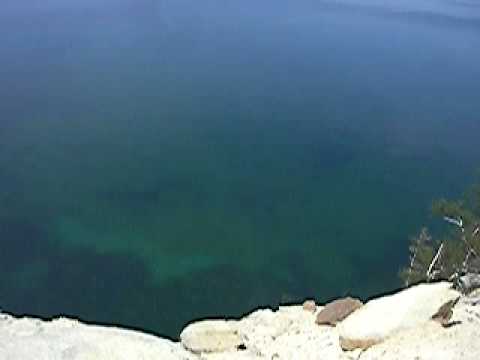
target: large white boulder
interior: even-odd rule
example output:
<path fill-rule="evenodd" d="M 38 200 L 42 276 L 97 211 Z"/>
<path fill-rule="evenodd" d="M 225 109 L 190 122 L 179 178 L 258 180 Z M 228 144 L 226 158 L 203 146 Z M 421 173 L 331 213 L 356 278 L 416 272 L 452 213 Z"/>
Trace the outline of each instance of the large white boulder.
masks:
<path fill-rule="evenodd" d="M 203 321 L 195 322 L 187 326 L 182 332 L 180 336 L 180 339 L 183 346 L 190 351 L 197 354 L 204 353 L 222 352 L 226 351 L 235 350 L 242 345 L 242 340 L 238 332 L 236 321 L 218 320 L 205 320 Z"/>
<path fill-rule="evenodd" d="M 372 300 L 344 320 L 338 327 L 340 342 L 343 349 L 348 350 L 359 348 L 366 348 L 379 343 L 397 333 L 418 327 L 431 320 L 432 315 L 436 313 L 443 304 L 458 297 L 459 293 L 452 289 L 451 283 L 445 282 L 418 285 L 389 296 L 385 296 Z"/>
<path fill-rule="evenodd" d="M 83 324 L 75 320 L 61 318 L 51 321 L 43 321 L 38 319 L 28 318 L 18 319 L 6 314 L 0 314 L 0 359 L 17 360 L 127 360 L 135 359 L 152 360 L 191 360 L 195 359 L 192 355 L 183 349 L 180 345 L 161 338 L 135 331 L 122 329 L 114 327 L 90 325 Z"/>
<path fill-rule="evenodd" d="M 465 297 L 457 304 L 453 310 L 453 315 L 450 321 L 451 325 L 445 328 L 438 323 L 433 321 L 424 323 L 420 326 L 400 333 L 396 336 L 393 336 L 382 343 L 368 349 L 361 355 L 361 360 L 400 360 L 411 359 L 434 360 L 480 360 L 480 304 L 474 305 L 477 300 Z"/>

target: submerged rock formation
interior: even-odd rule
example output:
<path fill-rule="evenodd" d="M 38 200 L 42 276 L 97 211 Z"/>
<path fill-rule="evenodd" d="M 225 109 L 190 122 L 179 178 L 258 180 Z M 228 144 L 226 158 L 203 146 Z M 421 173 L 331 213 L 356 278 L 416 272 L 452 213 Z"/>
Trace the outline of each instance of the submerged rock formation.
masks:
<path fill-rule="evenodd" d="M 0 314 L 0 359 L 19 360 L 94 360 L 160 360 L 226 360 L 273 359 L 370 360 L 378 359 L 393 360 L 421 359 L 426 360 L 479 360 L 480 353 L 480 290 L 475 291 L 467 295 L 462 295 L 453 289 L 450 283 L 443 282 L 415 286 L 392 295 L 380 297 L 370 301 L 354 311 L 343 320 L 339 319 L 336 327 L 316 324 L 317 316 L 327 307 L 307 305 L 281 307 L 277 310 L 260 309 L 238 320 L 205 320 L 189 324 L 182 332 L 180 343 L 136 331 L 107 326 L 88 325 L 75 320 L 62 318 L 48 321 L 30 318 L 16 318 L 7 314 Z M 435 319 L 442 313 L 449 319 L 444 326 Z"/>

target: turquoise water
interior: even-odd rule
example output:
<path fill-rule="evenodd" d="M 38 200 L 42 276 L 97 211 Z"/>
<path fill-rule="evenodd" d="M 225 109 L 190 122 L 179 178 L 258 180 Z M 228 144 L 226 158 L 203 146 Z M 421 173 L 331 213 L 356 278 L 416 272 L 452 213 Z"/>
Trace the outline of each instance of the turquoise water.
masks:
<path fill-rule="evenodd" d="M 480 8 L 449 2 L 453 9 L 393 11 L 374 5 L 280 1 L 281 6 L 206 2 L 202 6 L 187 2 L 149 1 L 134 3 L 65 5 L 52 1 L 26 8 L 8 2 L 0 23 L 0 111 L 0 237 L 3 246 L 0 255 L 0 308 L 14 313 L 44 316 L 63 314 L 90 321 L 120 324 L 175 337 L 188 320 L 208 316 L 237 316 L 257 306 L 294 302 L 311 296 L 321 301 L 347 294 L 366 297 L 398 287 L 397 271 L 408 260 L 408 239 L 422 224 L 431 223 L 428 207 L 434 197 L 459 195 L 473 179 L 479 160 L 480 107 Z"/>

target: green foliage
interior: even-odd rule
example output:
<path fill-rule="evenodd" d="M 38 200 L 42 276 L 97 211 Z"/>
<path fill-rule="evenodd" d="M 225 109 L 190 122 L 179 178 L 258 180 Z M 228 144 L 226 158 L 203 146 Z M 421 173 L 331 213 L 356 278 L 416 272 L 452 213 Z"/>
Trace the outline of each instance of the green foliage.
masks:
<path fill-rule="evenodd" d="M 473 264 L 478 263 L 480 252 L 480 184 L 471 187 L 461 200 L 453 200 L 440 199 L 435 201 L 432 206 L 432 213 L 436 216 L 440 217 L 451 227 L 440 239 L 433 239 L 427 228 L 422 228 L 420 232 L 411 238 L 410 250 L 410 263 L 400 271 L 400 277 L 407 286 L 418 282 L 445 279 L 451 279 L 458 275 L 470 271 L 479 272 L 478 268 L 473 269 Z"/>

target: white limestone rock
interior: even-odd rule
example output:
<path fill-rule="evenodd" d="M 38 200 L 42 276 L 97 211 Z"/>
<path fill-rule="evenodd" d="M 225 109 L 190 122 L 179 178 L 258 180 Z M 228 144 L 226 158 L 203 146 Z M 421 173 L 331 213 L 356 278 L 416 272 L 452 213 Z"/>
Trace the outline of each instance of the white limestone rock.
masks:
<path fill-rule="evenodd" d="M 458 297 L 459 293 L 451 288 L 451 283 L 445 282 L 418 285 L 389 296 L 381 297 L 370 301 L 343 321 L 338 327 L 340 342 L 343 349 L 348 350 L 359 348 L 364 349 L 381 342 L 397 333 L 418 327 L 431 320 L 432 315 L 436 313 L 443 304 Z"/>
<path fill-rule="evenodd" d="M 273 311 L 269 309 L 261 309 L 250 314 L 240 321 L 238 326 L 240 335 L 242 336 L 245 346 L 250 349 L 254 348 L 259 349 L 263 348 L 268 343 L 270 343 L 278 337 L 286 332 L 291 325 L 296 321 L 298 321 L 297 314 L 289 313 L 285 310 Z M 301 315 L 306 315 L 302 318 L 307 319 L 310 318 L 305 311 L 302 311 Z"/>
<path fill-rule="evenodd" d="M 391 337 L 384 342 L 368 349 L 361 355 L 361 360 L 374 360 L 378 359 L 387 360 L 400 360 L 411 359 L 434 360 L 480 360 L 480 305 L 472 305 L 471 297 L 462 298 L 453 310 L 453 315 L 450 321 L 451 325 L 445 328 L 436 322 L 427 322 L 415 328 L 400 333 L 396 336 Z"/>
<path fill-rule="evenodd" d="M 353 359 L 350 355 L 343 352 L 339 345 L 338 336 L 335 330 L 330 327 L 321 327 L 315 324 L 316 314 L 309 311 L 305 311 L 302 306 L 287 306 L 275 311 L 268 309 L 257 310 L 240 320 L 237 325 L 238 333 L 242 337 L 244 346 L 243 350 L 231 351 L 219 353 L 202 354 L 201 359 L 206 360 L 291 360 L 295 359 L 310 360 L 324 359 L 339 360 L 346 360 Z"/>
<path fill-rule="evenodd" d="M 242 345 L 242 339 L 238 332 L 236 321 L 218 320 L 205 320 L 190 324 L 183 330 L 180 336 L 180 339 L 183 346 L 190 351 L 197 354 L 206 353 L 221 352 L 235 350 Z"/>
<path fill-rule="evenodd" d="M 5 314 L 0 314 L 0 359 L 17 360 L 127 360 L 135 359 L 152 360 L 192 360 L 196 359 L 179 345 L 168 340 L 145 334 L 140 332 L 112 327 L 81 324 L 79 321 L 61 318 L 51 321 L 46 321 L 30 318 L 18 318 Z"/>
<path fill-rule="evenodd" d="M 139 332 L 112 327 L 83 324 L 79 321 L 62 318 L 50 321 L 28 318 L 17 319 L 9 315 L 0 314 L 0 360 L 160 360 L 343 360 L 480 360 L 480 290 L 461 299 L 453 309 L 450 326 L 444 327 L 430 318 L 444 303 L 457 297 L 458 293 L 450 288 L 448 282 L 425 285 L 419 285 L 390 296 L 386 296 L 369 302 L 335 327 L 316 325 L 315 320 L 321 307 L 315 312 L 305 311 L 301 305 L 282 307 L 276 311 L 268 309 L 257 310 L 239 320 L 206 320 L 188 325 L 182 333 L 182 344 Z M 352 351 L 343 351 L 340 345 L 340 336 L 350 336 L 349 340 L 358 342 L 362 345 L 369 341 L 376 342 L 366 350 L 359 348 Z"/>
<path fill-rule="evenodd" d="M 200 354 L 199 360 L 265 360 L 265 358 L 254 354 L 250 352 L 236 351 L 226 351 L 228 352 L 214 353 L 206 353 Z"/>

